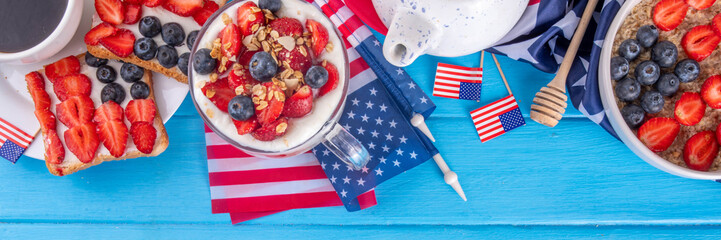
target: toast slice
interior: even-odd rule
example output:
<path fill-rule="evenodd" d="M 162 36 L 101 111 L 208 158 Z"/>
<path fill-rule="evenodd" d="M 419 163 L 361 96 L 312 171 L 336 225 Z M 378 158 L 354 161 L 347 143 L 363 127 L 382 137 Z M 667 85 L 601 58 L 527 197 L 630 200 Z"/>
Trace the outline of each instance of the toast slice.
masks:
<path fill-rule="evenodd" d="M 139 29 L 139 25 L 143 17 L 150 16 L 157 17 L 162 25 L 169 23 L 178 23 L 181 27 L 184 33 L 183 41 L 173 47 L 176 50 L 178 58 L 185 53 L 189 53 L 192 44 L 188 45 L 188 38 L 191 32 L 200 30 L 204 21 L 225 4 L 225 0 L 197 0 L 202 2 L 202 8 L 193 10 L 191 16 L 182 16 L 168 9 L 172 9 L 169 2 L 159 6 L 151 7 L 143 5 L 139 7 L 140 9 L 137 22 L 131 23 L 111 24 L 117 29 L 126 29 L 131 31 L 134 37 L 134 41 L 145 37 Z M 116 54 L 123 51 L 113 51 L 107 47 L 113 43 L 89 41 L 86 35 L 86 42 L 88 51 L 93 55 L 101 58 L 110 59 L 114 59 L 135 64 L 149 70 L 163 74 L 176 80 L 183 83 L 188 83 L 187 75 L 181 71 L 176 63 L 171 66 L 165 67 L 159 62 L 157 55 L 151 59 L 145 60 L 138 57 L 133 51 L 132 46 L 124 51 L 121 55 Z M 162 34 L 158 33 L 150 38 L 154 41 L 158 48 L 169 44 L 163 41 Z M 92 24 L 93 28 L 104 23 L 102 16 L 96 11 L 92 19 Z M 132 8 L 129 3 L 122 2 L 124 12 L 128 11 Z M 98 35 L 94 35 L 93 38 L 98 38 Z M 129 55 L 123 57 L 128 51 Z M 133 22 L 125 19 L 125 22 Z M 104 9 L 101 11 L 109 11 Z M 125 18 L 129 18 L 126 14 Z M 92 30 L 87 34 L 91 34 Z"/>
<path fill-rule="evenodd" d="M 50 121 L 55 122 L 55 129 L 48 129 L 39 116 L 42 128 L 43 139 L 48 139 L 49 131 L 57 134 L 62 145 L 63 151 L 62 157 L 54 156 L 46 141 L 45 154 L 46 165 L 51 173 L 58 176 L 68 175 L 106 161 L 118 160 L 142 157 L 157 156 L 167 148 L 169 141 L 162 119 L 156 106 L 152 124 L 156 131 L 156 138 L 151 153 L 144 153 L 138 150 L 130 133 L 128 135 L 124 153 L 118 157 L 112 156 L 100 138 L 94 157 L 88 162 L 83 162 L 69 149 L 64 136 L 69 127 L 54 118 Z M 97 68 L 87 65 L 85 59 L 86 54 L 75 56 L 80 64 L 80 73 L 89 78 L 91 83 L 90 98 L 93 102 L 94 110 L 101 106 L 101 90 L 107 85 L 98 80 L 96 74 Z M 51 102 L 47 108 L 54 116 L 58 116 L 58 104 L 62 102 L 57 95 L 57 90 L 55 85 L 59 80 L 54 83 L 48 75 L 46 66 L 44 70 L 37 70 L 44 83 L 43 87 Z M 106 64 L 116 71 L 116 79 L 113 81 L 121 86 L 125 92 L 125 97 L 119 104 L 124 110 L 132 98 L 129 87 L 133 84 L 125 81 L 121 78 L 120 70 L 123 63 L 111 60 Z M 148 99 L 155 101 L 151 71 L 145 69 L 140 80 L 148 85 L 149 89 Z M 35 103 L 36 110 L 40 109 L 39 104 L 42 100 L 42 93 L 34 93 L 28 81 L 28 88 Z M 129 130 L 131 124 L 123 113 L 122 121 Z M 27 75 L 36 73 L 32 72 Z"/>

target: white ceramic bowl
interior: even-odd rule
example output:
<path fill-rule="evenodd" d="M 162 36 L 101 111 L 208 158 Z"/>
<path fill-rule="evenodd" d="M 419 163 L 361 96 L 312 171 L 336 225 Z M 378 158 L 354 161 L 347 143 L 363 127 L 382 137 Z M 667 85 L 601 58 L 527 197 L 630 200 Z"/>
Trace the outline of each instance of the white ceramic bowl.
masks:
<path fill-rule="evenodd" d="M 604 41 L 602 51 L 600 58 L 599 73 L 599 89 L 603 105 L 611 124 L 621 140 L 637 155 L 645 161 L 655 167 L 671 174 L 687 178 L 713 180 L 721 179 L 721 171 L 709 172 L 705 172 L 693 170 L 679 166 L 662 158 L 650 150 L 641 142 L 624 121 L 617 104 L 616 99 L 612 85 L 612 80 L 610 76 L 610 59 L 613 55 L 612 51 L 614 38 L 618 30 L 626 17 L 631 11 L 641 0 L 628 0 L 620 9 L 614 20 L 611 24 Z"/>
<path fill-rule="evenodd" d="M 78 27 L 83 11 L 83 0 L 69 0 L 65 11 L 58 25 L 52 33 L 44 40 L 37 45 L 24 51 L 12 53 L 0 53 L 0 63 L 17 64 L 26 64 L 35 63 L 48 58 L 54 55 L 64 48 L 72 38 Z M 30 1 L 29 0 L 28 4 L 36 4 Z"/>

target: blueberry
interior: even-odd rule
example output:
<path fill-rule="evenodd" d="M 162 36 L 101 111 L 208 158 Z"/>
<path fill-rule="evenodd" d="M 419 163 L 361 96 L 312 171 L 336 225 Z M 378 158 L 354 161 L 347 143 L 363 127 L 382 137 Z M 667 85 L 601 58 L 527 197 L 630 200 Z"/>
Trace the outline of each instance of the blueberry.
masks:
<path fill-rule="evenodd" d="M 177 65 L 177 66 L 181 72 L 187 76 L 188 74 L 188 69 L 189 57 L 190 53 L 188 52 L 181 54 L 178 60 Z"/>
<path fill-rule="evenodd" d="M 616 84 L 615 89 L 615 94 L 620 100 L 629 102 L 637 99 L 640 94 L 641 88 L 640 84 L 634 79 L 629 77 L 627 77 L 622 80 Z"/>
<path fill-rule="evenodd" d="M 86 52 L 85 55 L 85 61 L 87 65 L 94 67 L 97 67 L 108 64 L 108 60 L 99 58 L 96 57 L 89 52 Z"/>
<path fill-rule="evenodd" d="M 617 56 L 612 58 L 610 62 L 611 74 L 611 78 L 614 80 L 619 80 L 626 76 L 628 73 L 630 68 L 629 63 L 625 58 L 620 56 Z"/>
<path fill-rule="evenodd" d="M 196 72 L 200 74 L 208 74 L 214 71 L 216 67 L 217 61 L 210 56 L 211 49 L 203 48 L 199 50 L 194 54 L 193 63 L 193 67 Z"/>
<path fill-rule="evenodd" d="M 621 109 L 621 113 L 623 118 L 629 127 L 634 128 L 634 129 L 640 126 L 643 121 L 645 117 L 645 111 L 639 106 L 635 104 L 627 104 Z"/>
<path fill-rule="evenodd" d="M 135 82 L 139 80 L 143 77 L 144 73 L 144 69 L 136 65 L 129 63 L 123 63 L 123 64 L 120 71 L 121 78 L 125 81 L 130 83 Z"/>
<path fill-rule="evenodd" d="M 652 25 L 646 25 L 639 28 L 636 34 L 636 37 L 641 46 L 645 48 L 648 48 L 654 45 L 657 41 L 659 36 L 659 32 L 655 25 L 651 24 Z"/>
<path fill-rule="evenodd" d="M 656 84 L 656 88 L 661 94 L 661 95 L 669 97 L 675 94 L 679 88 L 680 80 L 675 74 L 671 73 L 664 73 L 659 79 Z"/>
<path fill-rule="evenodd" d="M 150 94 L 150 89 L 148 85 L 144 82 L 143 81 L 139 81 L 134 83 L 133 83 L 130 88 L 130 93 L 133 99 L 146 99 Z"/>
<path fill-rule="evenodd" d="M 698 62 L 694 60 L 690 59 L 684 59 L 677 64 L 673 72 L 677 75 L 681 82 L 685 82 L 683 83 L 694 81 L 699 75 L 700 71 L 700 67 Z"/>
<path fill-rule="evenodd" d="M 102 103 L 104 103 L 110 100 L 111 100 L 119 104 L 121 104 L 125 98 L 126 93 L 125 92 L 125 91 L 121 85 L 117 83 L 110 83 L 105 85 L 101 91 L 101 99 Z"/>
<path fill-rule="evenodd" d="M 252 77 L 259 81 L 264 82 L 270 81 L 277 71 L 277 65 L 275 61 L 272 57 L 268 52 L 260 51 L 253 55 L 249 64 L 249 70 Z"/>
<path fill-rule="evenodd" d="M 659 65 L 652 61 L 646 60 L 637 65 L 635 69 L 635 76 L 637 80 L 640 84 L 648 86 L 653 84 L 657 81 L 660 76 L 660 69 Z"/>
<path fill-rule="evenodd" d="M 188 49 L 192 51 L 192 48 L 194 44 L 196 39 L 199 32 L 198 30 L 194 30 L 188 34 L 186 42 Z"/>
<path fill-rule="evenodd" d="M 176 23 L 172 22 L 174 23 L 167 23 L 162 26 L 162 30 L 161 33 L 163 41 L 172 46 L 178 46 L 182 44 L 185 39 L 185 35 L 184 31 L 180 25 L 180 24 Z"/>
<path fill-rule="evenodd" d="M 228 112 L 233 119 L 240 121 L 246 120 L 251 117 L 255 114 L 254 104 L 251 98 L 247 96 L 241 95 L 237 95 L 230 100 L 228 106 Z"/>
<path fill-rule="evenodd" d="M 152 16 L 147 16 L 142 18 L 139 22 L 139 32 L 144 36 L 150 38 L 157 36 L 161 31 L 161 24 L 160 20 L 156 17 Z"/>
<path fill-rule="evenodd" d="M 152 38 L 141 38 L 137 40 L 136 39 L 133 50 L 135 55 L 139 58 L 143 60 L 149 60 L 154 58 L 155 57 L 158 50 L 157 44 L 155 42 Z"/>
<path fill-rule="evenodd" d="M 625 58 L 630 61 L 634 60 L 640 53 L 642 49 L 638 41 L 634 39 L 627 39 L 622 42 L 619 47 L 618 52 L 619 50 L 619 55 Z"/>
<path fill-rule="evenodd" d="M 96 71 L 96 77 L 100 82 L 105 83 L 109 83 L 114 82 L 117 76 L 116 71 L 111 67 L 107 65 L 103 65 L 103 66 L 98 67 Z"/>
<path fill-rule="evenodd" d="M 665 101 L 664 97 L 658 91 L 652 90 L 644 93 L 644 94 L 641 98 L 641 105 L 645 112 L 652 114 L 660 112 L 663 109 Z"/>
<path fill-rule="evenodd" d="M 158 48 L 157 59 L 158 61 L 163 67 L 168 68 L 174 67 L 178 62 L 178 55 L 176 50 L 175 47 L 168 45 L 164 45 Z"/>
<path fill-rule="evenodd" d="M 306 72 L 304 80 L 306 84 L 307 84 L 311 87 L 316 89 L 320 88 L 324 85 L 325 85 L 328 80 L 328 73 L 326 69 L 320 66 L 311 66 L 307 72 Z"/>
<path fill-rule="evenodd" d="M 671 67 L 676 61 L 678 57 L 678 53 L 677 48 L 674 44 L 668 41 L 661 41 L 656 44 L 652 49 L 651 58 L 653 61 L 657 62 L 660 67 L 665 68 Z"/>
<path fill-rule="evenodd" d="M 278 11 L 282 7 L 282 3 L 281 0 L 259 0 L 258 2 L 258 6 L 262 9 L 267 9 L 274 13 Z"/>

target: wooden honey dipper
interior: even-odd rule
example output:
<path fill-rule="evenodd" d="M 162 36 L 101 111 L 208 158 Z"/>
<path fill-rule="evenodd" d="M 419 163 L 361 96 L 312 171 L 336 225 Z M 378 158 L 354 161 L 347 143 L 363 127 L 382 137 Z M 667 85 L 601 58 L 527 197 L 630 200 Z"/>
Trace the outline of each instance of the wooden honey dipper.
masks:
<path fill-rule="evenodd" d="M 536 93 L 531 109 L 530 118 L 537 122 L 550 127 L 555 127 L 565 111 L 567 105 L 566 86 L 566 80 L 574 59 L 591 17 L 597 4 L 598 0 L 589 0 L 574 34 L 561 64 L 554 79 L 545 87 Z"/>

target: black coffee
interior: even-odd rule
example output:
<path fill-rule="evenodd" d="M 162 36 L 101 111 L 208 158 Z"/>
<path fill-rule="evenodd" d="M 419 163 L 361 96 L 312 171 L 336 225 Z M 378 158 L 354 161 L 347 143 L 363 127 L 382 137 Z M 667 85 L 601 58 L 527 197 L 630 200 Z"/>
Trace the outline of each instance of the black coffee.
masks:
<path fill-rule="evenodd" d="M 47 38 L 55 29 L 61 20 L 68 4 L 68 0 L 0 0 L 0 52 L 5 52 L 9 53 L 18 52 L 28 49 L 38 44 Z"/>

